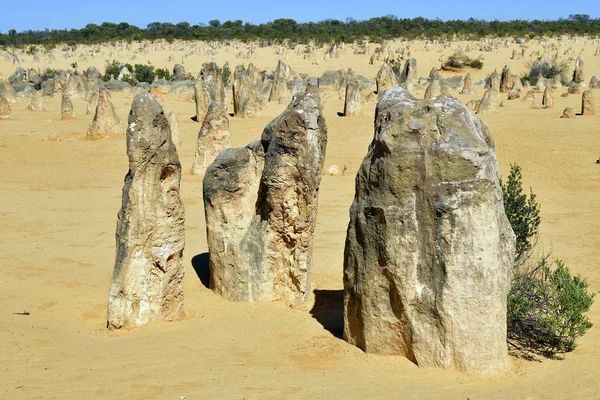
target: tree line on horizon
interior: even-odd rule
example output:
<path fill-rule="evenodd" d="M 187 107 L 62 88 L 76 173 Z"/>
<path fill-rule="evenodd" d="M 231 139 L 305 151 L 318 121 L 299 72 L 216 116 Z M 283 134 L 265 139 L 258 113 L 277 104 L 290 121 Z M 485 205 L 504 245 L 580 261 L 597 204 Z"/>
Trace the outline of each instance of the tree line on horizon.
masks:
<path fill-rule="evenodd" d="M 591 19 L 587 14 L 574 14 L 567 19 L 549 20 L 535 20 L 489 21 L 471 18 L 467 20 L 447 20 L 419 18 L 405 19 L 390 15 L 359 21 L 349 18 L 344 21 L 329 19 L 317 22 L 299 23 L 292 19 L 284 18 L 256 25 L 239 20 L 222 22 L 215 19 L 206 24 L 190 25 L 187 21 L 175 24 L 166 22 L 152 22 L 143 29 L 125 22 L 118 23 L 104 22 L 99 25 L 90 23 L 81 29 L 59 30 L 28 30 L 20 32 L 12 29 L 5 33 L 0 33 L 0 46 L 55 45 L 59 43 L 76 44 L 91 44 L 117 41 L 164 40 L 215 40 L 234 39 L 245 41 L 261 39 L 279 42 L 289 40 L 299 43 L 318 42 L 348 42 L 365 39 L 375 40 L 401 38 L 412 39 L 435 39 L 459 37 L 469 39 L 474 39 L 488 36 L 503 37 L 530 37 L 566 35 L 588 35 L 595 36 L 600 33 L 600 19 Z"/>

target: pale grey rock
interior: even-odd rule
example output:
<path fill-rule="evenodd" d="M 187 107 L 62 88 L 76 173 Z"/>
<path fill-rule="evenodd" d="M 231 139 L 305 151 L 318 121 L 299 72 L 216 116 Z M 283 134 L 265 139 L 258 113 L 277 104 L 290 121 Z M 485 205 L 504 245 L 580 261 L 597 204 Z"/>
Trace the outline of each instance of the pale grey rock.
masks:
<path fill-rule="evenodd" d="M 202 175 L 219 154 L 224 150 L 229 147 L 230 138 L 229 125 L 229 121 L 226 113 L 218 102 L 214 102 L 210 104 L 198 135 L 196 149 L 192 167 L 192 175 Z"/>

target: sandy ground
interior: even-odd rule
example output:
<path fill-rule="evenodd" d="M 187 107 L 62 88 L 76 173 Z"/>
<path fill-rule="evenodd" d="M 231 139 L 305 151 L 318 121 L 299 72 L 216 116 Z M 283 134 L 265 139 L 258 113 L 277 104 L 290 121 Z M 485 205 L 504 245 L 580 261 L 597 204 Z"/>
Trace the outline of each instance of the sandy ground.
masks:
<path fill-rule="evenodd" d="M 322 178 L 314 259 L 315 303 L 304 310 L 291 310 L 279 304 L 228 303 L 206 288 L 206 241 L 201 178 L 190 174 L 199 125 L 189 119 L 194 113 L 194 104 L 181 102 L 172 94 L 159 99 L 166 110 L 174 110 L 180 122 L 183 141 L 180 158 L 184 170 L 181 189 L 186 209 L 186 318 L 182 321 L 152 324 L 132 331 L 110 332 L 105 329 L 108 287 L 114 264 L 116 214 L 120 207 L 123 179 L 128 167 L 124 141 L 86 142 L 85 134 L 93 116 L 85 114 L 86 101 L 73 100 L 78 120 L 60 121 L 60 95 L 49 100 L 43 113 L 28 112 L 24 101 L 13 105 L 13 119 L 0 122 L 0 167 L 4 172 L 0 178 L 0 253 L 3 263 L 0 273 L 0 397 L 7 399 L 83 399 L 96 398 L 133 399 L 228 398 L 237 399 L 324 398 L 370 399 L 381 398 L 426 399 L 600 399 L 600 329 L 595 327 L 579 340 L 579 347 L 561 360 L 525 361 L 513 357 L 511 372 L 499 376 L 481 377 L 416 366 L 402 357 L 367 355 L 342 340 L 342 275 L 344 238 L 354 190 L 354 176 L 372 138 L 374 105 L 366 105 L 363 117 L 342 118 L 343 102 L 335 94 L 324 97 L 329 140 L 325 165 L 347 166 L 346 175 Z M 592 291 L 600 291 L 600 166 L 594 163 L 600 155 L 600 115 L 567 120 L 558 118 L 566 105 L 580 109 L 580 96 L 558 97 L 565 89 L 558 89 L 555 109 L 533 110 L 517 99 L 497 113 L 483 116 L 495 140 L 501 174 L 506 177 L 511 162 L 522 165 L 526 187 L 532 187 L 542 205 L 544 247 L 589 281 Z M 350 68 L 373 79 L 380 65 L 368 66 L 368 55 L 355 55 L 347 48 L 340 58 L 317 66 L 291 53 L 287 62 L 293 69 L 319 76 L 326 69 Z M 285 107 L 271 103 L 260 118 L 249 120 L 230 118 L 232 146 L 239 147 L 260 137 L 263 127 Z M 525 61 L 508 59 L 513 47 L 485 53 L 484 70 L 473 72 L 476 80 L 507 64 L 520 76 Z M 422 43 L 414 43 L 411 54 L 418 59 L 419 76 L 426 76 L 441 56 L 437 46 L 425 53 Z M 600 57 L 593 57 L 595 46 L 580 42 L 567 44 L 586 60 L 586 82 L 594 74 L 600 77 Z M 228 61 L 232 67 L 245 61 L 222 49 L 216 57 L 191 56 L 185 59 L 186 69 L 197 72 L 203 60 Z M 137 57 L 171 69 L 174 63 L 166 60 L 171 53 L 179 63 L 182 53 L 165 50 Z M 254 63 L 261 69 L 274 69 L 277 57 L 271 48 L 259 48 Z M 133 62 L 124 51 L 78 63 L 81 69 L 93 64 L 103 71 L 106 58 Z M 127 92 L 112 95 L 121 120 L 126 121 L 132 98 Z M 15 68 L 11 63 L 0 61 L 0 78 L 6 79 Z M 588 315 L 600 327 L 600 301 Z M 73 61 L 57 57 L 51 67 L 65 68 Z M 62 141 L 49 143 L 42 139 L 56 132 Z M 481 86 L 475 96 L 458 96 L 464 101 L 483 96 Z M 39 67 L 46 63 L 33 64 L 28 56 L 21 65 Z"/>

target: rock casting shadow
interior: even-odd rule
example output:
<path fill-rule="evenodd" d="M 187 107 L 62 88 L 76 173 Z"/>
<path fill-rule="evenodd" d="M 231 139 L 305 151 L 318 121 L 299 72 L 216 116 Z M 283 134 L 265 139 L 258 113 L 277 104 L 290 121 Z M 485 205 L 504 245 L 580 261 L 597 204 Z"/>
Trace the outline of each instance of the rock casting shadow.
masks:
<path fill-rule="evenodd" d="M 197 275 L 201 282 L 206 288 L 210 288 L 210 283 L 209 260 L 209 253 L 208 252 L 195 255 L 191 260 L 192 265 Z"/>
<path fill-rule="evenodd" d="M 336 337 L 342 339 L 343 335 L 344 320 L 343 317 L 343 290 L 314 290 L 315 300 L 314 305 L 310 311 L 310 314 L 329 332 Z"/>

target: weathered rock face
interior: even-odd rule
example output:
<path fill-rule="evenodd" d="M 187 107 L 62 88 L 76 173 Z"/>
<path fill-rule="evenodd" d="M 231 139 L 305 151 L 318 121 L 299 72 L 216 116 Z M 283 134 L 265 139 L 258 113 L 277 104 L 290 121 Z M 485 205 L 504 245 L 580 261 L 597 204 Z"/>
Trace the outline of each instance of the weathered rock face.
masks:
<path fill-rule="evenodd" d="M 408 85 L 412 84 L 416 84 L 418 82 L 417 67 L 417 63 L 416 59 L 412 58 L 408 58 L 406 61 L 400 77 L 400 83 L 408 84 Z"/>
<path fill-rule="evenodd" d="M 498 71 L 495 71 L 486 79 L 486 82 L 485 89 L 492 88 L 497 92 L 500 92 L 501 76 L 496 72 Z"/>
<path fill-rule="evenodd" d="M 499 93 L 491 86 L 484 94 L 481 100 L 477 109 L 477 114 L 482 114 L 488 112 L 493 112 L 498 111 L 500 100 Z"/>
<path fill-rule="evenodd" d="M 514 79 L 508 66 L 505 66 L 503 69 L 500 80 L 500 92 L 503 93 L 510 91 L 513 87 L 514 83 Z"/>
<path fill-rule="evenodd" d="M 569 119 L 573 119 L 577 117 L 576 116 L 574 109 L 571 107 L 566 107 L 563 112 L 563 116 L 562 114 L 561 118 Z"/>
<path fill-rule="evenodd" d="M 4 97 L 9 103 L 16 103 L 16 95 L 14 90 L 8 81 L 0 81 L 0 96 Z"/>
<path fill-rule="evenodd" d="M 584 63 L 580 56 L 578 57 L 575 64 L 575 67 L 573 75 L 573 79 L 576 83 L 580 83 L 584 81 Z"/>
<path fill-rule="evenodd" d="M 209 165 L 213 162 L 219 153 L 229 147 L 230 136 L 229 127 L 229 121 L 225 112 L 218 102 L 212 102 L 210 106 L 198 135 L 196 150 L 193 162 L 192 171 L 192 175 L 200 175 L 204 174 Z"/>
<path fill-rule="evenodd" d="M 88 100 L 87 106 L 86 113 L 87 114 L 95 113 L 98 104 L 99 92 L 92 92 Z"/>
<path fill-rule="evenodd" d="M 593 96 L 593 92 L 592 90 L 588 90 L 583 93 L 582 98 L 582 115 L 594 115 L 595 113 L 594 101 Z"/>
<path fill-rule="evenodd" d="M 260 75 L 254 66 L 251 63 L 246 71 L 245 65 L 238 65 L 234 71 L 233 90 L 233 98 L 234 114 L 236 117 L 247 118 L 259 116 L 259 101 Z"/>
<path fill-rule="evenodd" d="M 169 113 L 168 111 L 167 117 L 169 124 L 171 133 L 171 137 L 176 149 L 181 149 L 181 136 L 179 124 L 176 116 L 174 112 L 170 111 Z"/>
<path fill-rule="evenodd" d="M 116 113 L 113 105 L 110 100 L 110 94 L 107 89 L 101 88 L 98 94 L 98 101 L 93 121 L 87 133 L 87 139 L 96 140 L 102 139 L 121 138 L 123 135 L 123 127 Z"/>
<path fill-rule="evenodd" d="M 359 88 L 359 82 L 354 79 L 349 79 L 346 83 L 345 97 L 344 108 L 344 117 L 362 115 L 361 94 Z"/>
<path fill-rule="evenodd" d="M 344 258 L 344 339 L 370 353 L 402 355 L 419 365 L 454 369 L 469 373 L 496 373 L 509 369 L 506 339 L 506 298 L 510 283 L 510 274 L 516 240 L 504 211 L 493 142 L 488 129 L 478 118 L 456 99 L 450 96 L 439 96 L 434 103 L 415 99 L 401 87 L 385 92 L 378 105 L 375 118 L 375 136 L 356 178 L 356 194 L 351 208 Z"/>
<path fill-rule="evenodd" d="M 461 89 L 460 94 L 465 95 L 472 94 L 476 93 L 473 87 L 472 77 L 470 73 L 466 73 L 468 74 L 465 76 L 462 91 Z"/>
<path fill-rule="evenodd" d="M 175 64 L 174 68 L 173 69 L 173 74 L 171 80 L 176 81 L 181 81 L 186 80 L 188 79 L 186 71 L 183 65 L 179 64 Z"/>
<path fill-rule="evenodd" d="M 34 95 L 30 98 L 30 101 L 27 108 L 30 111 L 37 112 L 41 112 L 46 111 L 41 98 Z"/>
<path fill-rule="evenodd" d="M 86 89 L 85 84 L 81 76 L 77 75 L 70 75 L 67 80 L 62 92 L 68 94 L 70 98 L 75 99 L 82 99 L 86 97 Z"/>
<path fill-rule="evenodd" d="M 544 91 L 543 97 L 542 100 L 542 105 L 545 108 L 549 109 L 554 108 L 554 90 L 551 86 L 547 86 Z"/>
<path fill-rule="evenodd" d="M 590 89 L 599 89 L 600 87 L 600 81 L 594 76 L 593 76 L 590 81 L 589 85 Z"/>
<path fill-rule="evenodd" d="M 442 93 L 442 85 L 440 80 L 436 79 L 435 78 L 427 88 L 424 95 L 424 99 L 426 100 L 430 100 L 441 95 Z"/>
<path fill-rule="evenodd" d="M 377 74 L 376 79 L 377 93 L 380 94 L 386 90 L 392 87 L 398 86 L 398 82 L 395 74 L 389 64 L 385 63 L 384 62 Z"/>
<path fill-rule="evenodd" d="M 179 318 L 183 312 L 183 290 L 184 268 L 182 257 L 185 243 L 184 232 L 184 207 L 179 193 L 181 173 L 181 166 L 172 140 L 168 121 L 161 106 L 146 92 L 141 92 L 134 99 L 129 117 L 127 133 L 127 152 L 129 159 L 129 171 L 125 177 L 121 210 L 118 215 L 116 234 L 117 249 L 115 266 L 109 293 L 107 325 L 109 329 L 127 328 L 144 324 L 156 319 L 170 320 Z"/>
<path fill-rule="evenodd" d="M 568 94 L 581 94 L 581 86 L 577 83 L 574 81 L 572 81 L 569 86 L 568 89 Z"/>
<path fill-rule="evenodd" d="M 280 102 L 284 101 L 287 102 L 291 97 L 291 91 L 290 89 L 291 81 L 293 77 L 293 73 L 290 67 L 281 60 L 279 60 L 274 74 L 273 83 L 270 94 L 269 99 L 270 102 Z"/>
<path fill-rule="evenodd" d="M 306 302 L 311 297 L 311 273 L 314 229 L 316 222 L 317 203 L 326 145 L 326 125 L 320 109 L 318 92 L 310 87 L 305 93 L 297 95 L 285 111 L 265 128 L 260 142 L 254 142 L 244 148 L 224 150 L 206 172 L 204 180 L 204 197 L 210 260 L 210 285 L 213 290 L 229 300 L 259 302 L 279 300 L 293 306 Z"/>
<path fill-rule="evenodd" d="M 221 70 L 216 63 L 212 62 L 203 64 L 194 88 L 196 105 L 196 122 L 202 122 L 208 110 L 209 106 L 212 102 L 218 102 L 222 108 L 226 109 L 225 98 L 225 93 L 221 74 Z"/>
<path fill-rule="evenodd" d="M 12 117 L 12 113 L 11 108 L 7 99 L 0 95 L 0 119 L 8 119 Z"/>
<path fill-rule="evenodd" d="M 75 119 L 76 117 L 75 113 L 74 112 L 73 104 L 69 96 L 66 92 L 62 94 L 61 101 L 61 120 L 66 120 Z"/>

